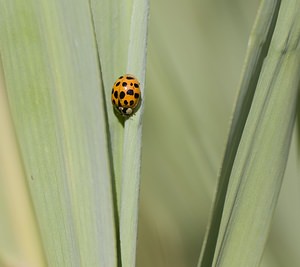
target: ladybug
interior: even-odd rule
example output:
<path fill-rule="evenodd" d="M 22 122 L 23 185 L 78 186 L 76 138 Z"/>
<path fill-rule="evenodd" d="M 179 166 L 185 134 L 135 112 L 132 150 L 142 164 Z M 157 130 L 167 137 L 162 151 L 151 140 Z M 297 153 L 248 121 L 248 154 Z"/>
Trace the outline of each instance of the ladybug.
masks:
<path fill-rule="evenodd" d="M 137 109 L 139 105 L 141 98 L 140 84 L 138 80 L 132 75 L 130 74 L 125 74 L 127 75 L 120 76 L 115 82 L 113 86 L 112 91 L 111 97 L 113 106 L 122 116 L 126 117 L 130 117 Z"/>

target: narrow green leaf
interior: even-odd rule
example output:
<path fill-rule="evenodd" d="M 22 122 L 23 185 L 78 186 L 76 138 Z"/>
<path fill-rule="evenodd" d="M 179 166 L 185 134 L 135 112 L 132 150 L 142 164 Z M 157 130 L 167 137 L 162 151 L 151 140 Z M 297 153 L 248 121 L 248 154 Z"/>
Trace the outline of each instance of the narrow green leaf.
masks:
<path fill-rule="evenodd" d="M 108 109 L 108 117 L 110 128 L 110 133 L 116 188 L 116 192 L 120 222 L 120 234 L 122 266 L 134 266 L 135 262 L 135 258 L 137 227 L 138 202 L 140 171 L 141 140 L 143 104 L 135 115 L 124 122 L 124 119 L 116 116 L 111 107 L 111 97 L 110 92 L 115 79 L 121 75 L 128 73 L 135 75 L 139 80 L 141 84 L 142 94 L 142 101 L 144 101 L 145 70 L 146 60 L 146 40 L 147 34 L 148 12 L 149 5 L 148 0 L 135 0 L 131 1 L 92 1 L 92 5 L 95 29 L 99 52 L 99 59 L 104 83 L 106 104 Z M 101 12 L 102 9 L 108 10 L 108 15 Z M 104 19 L 110 21 L 110 24 L 104 23 Z"/>
<path fill-rule="evenodd" d="M 135 266 L 136 254 L 137 223 L 138 217 L 138 205 L 140 178 L 141 158 L 142 120 L 145 97 L 144 91 L 145 87 L 146 50 L 147 42 L 148 14 L 149 10 L 149 0 L 134 0 L 133 5 L 133 9 L 131 19 L 130 36 L 128 52 L 128 59 L 127 72 L 134 74 L 139 78 L 142 96 L 142 102 L 140 107 L 136 114 L 127 120 L 125 122 L 123 157 L 122 174 L 121 193 L 120 216 L 120 235 L 121 245 L 122 267 L 130 267 Z"/>
<path fill-rule="evenodd" d="M 299 44 L 300 36 L 300 18 L 298 12 L 300 5 L 300 1 L 282 1 L 278 18 L 270 47 L 261 72 L 251 107 L 234 162 L 230 178 L 220 227 L 216 249 L 212 266 L 258 266 L 264 249 L 274 209 L 276 205 L 287 160 L 295 120 L 298 92 L 299 94 L 300 50 Z"/>
<path fill-rule="evenodd" d="M 226 196 L 229 179 L 236 154 L 252 102 L 261 69 L 269 48 L 270 43 L 278 13 L 279 7 L 281 1 L 273 0 L 266 0 L 261 3 L 250 37 L 245 63 L 240 84 L 240 90 L 235 109 L 234 115 L 231 124 L 231 129 L 228 137 L 228 141 L 220 174 L 218 189 L 215 197 L 213 211 L 209 226 L 202 249 L 198 266 L 205 267 L 211 265 L 213 260 L 215 247 L 217 241 L 221 218 L 222 217 L 224 202 Z"/>

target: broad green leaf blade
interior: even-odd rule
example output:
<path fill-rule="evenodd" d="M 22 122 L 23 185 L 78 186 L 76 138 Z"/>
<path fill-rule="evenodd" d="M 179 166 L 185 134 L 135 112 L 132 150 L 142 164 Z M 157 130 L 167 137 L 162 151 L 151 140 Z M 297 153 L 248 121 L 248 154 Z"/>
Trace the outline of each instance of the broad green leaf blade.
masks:
<path fill-rule="evenodd" d="M 0 28 L 1 51 L 8 95 L 27 179 L 32 197 L 49 266 L 117 266 L 115 224 L 107 136 L 107 129 L 98 61 L 89 2 L 78 0 L 30 1 L 13 0 L 11 1 L 1 1 L 0 14 L 2 21 Z"/>
<path fill-rule="evenodd" d="M 217 241 L 221 218 L 222 217 L 224 202 L 226 196 L 229 179 L 234 161 L 250 108 L 257 84 L 260 72 L 265 58 L 267 54 L 274 29 L 280 4 L 281 1 L 273 0 L 266 0 L 261 3 L 254 26 L 249 39 L 248 50 L 243 71 L 242 79 L 240 83 L 240 90 L 235 109 L 234 115 L 231 124 L 231 128 L 228 139 L 222 167 L 220 173 L 218 188 L 215 198 L 212 216 L 210 220 L 210 224 L 205 239 L 202 249 L 198 266 L 205 267 L 211 265 L 213 260 L 215 247 Z"/>
<path fill-rule="evenodd" d="M 299 89 L 300 55 L 299 45 L 300 33 L 300 18 L 298 13 L 300 2 L 296 1 L 282 1 L 278 18 L 268 54 L 262 69 L 250 111 L 236 156 L 231 174 L 222 217 L 215 255 L 212 266 L 258 266 L 262 255 L 274 209 L 276 205 L 287 160 L 295 119 Z"/>
<path fill-rule="evenodd" d="M 46 265 L 39 234 L 27 185 L 25 180 L 24 169 L 19 153 L 18 146 L 11 119 L 5 85 L 3 71 L 1 61 L 0 64 L 0 153 L 0 229 L 0 266 L 17 266 L 26 265 L 34 267 L 42 267 Z"/>

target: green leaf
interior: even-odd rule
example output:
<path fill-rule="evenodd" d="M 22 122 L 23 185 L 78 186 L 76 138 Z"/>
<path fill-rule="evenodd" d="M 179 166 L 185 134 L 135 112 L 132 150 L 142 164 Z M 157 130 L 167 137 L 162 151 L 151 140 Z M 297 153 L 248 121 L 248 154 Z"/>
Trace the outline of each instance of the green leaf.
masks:
<path fill-rule="evenodd" d="M 136 252 L 137 227 L 138 213 L 138 207 L 140 178 L 141 158 L 142 132 L 142 120 L 145 97 L 144 99 L 146 59 L 147 32 L 149 5 L 148 0 L 134 0 L 131 18 L 130 37 L 129 41 L 127 73 L 134 73 L 138 78 L 140 82 L 142 98 L 142 103 L 135 115 L 125 121 L 123 155 L 122 174 L 121 193 L 120 216 L 120 232 L 122 263 L 123 267 L 135 266 Z"/>
<path fill-rule="evenodd" d="M 208 231 L 207 231 L 198 266 L 208 266 L 212 264 L 215 247 L 217 241 L 221 218 L 222 217 L 224 202 L 227 193 L 227 189 L 233 165 L 250 109 L 263 63 L 268 51 L 279 9 L 280 1 L 268 0 L 261 3 L 254 26 L 249 39 L 248 48 L 242 75 L 242 79 L 240 83 L 240 90 L 235 109 L 234 115 L 232 120 L 222 167 L 220 173 L 218 188 L 215 198 L 213 211 Z"/>
<path fill-rule="evenodd" d="M 250 40 L 250 45 L 246 68 L 241 86 L 241 92 L 238 101 L 221 173 L 219 188 L 216 200 L 212 223 L 202 255 L 199 266 L 206 266 L 211 260 L 212 252 L 214 252 L 214 258 L 211 266 L 258 266 L 262 255 L 268 233 L 273 212 L 276 205 L 281 184 L 286 165 L 296 113 L 300 66 L 299 57 L 299 47 L 300 21 L 297 11 L 299 7 L 299 1 L 282 1 L 276 27 L 268 50 L 268 42 L 263 41 L 272 31 L 272 27 L 268 30 L 270 23 L 276 17 L 276 5 L 271 1 L 265 1 L 262 6 Z M 263 43 L 267 44 L 267 56 L 264 61 L 261 71 L 259 64 L 252 64 L 257 61 L 257 53 L 262 47 Z M 260 72 L 257 86 L 252 82 L 246 82 L 256 78 Z M 254 92 L 253 100 L 251 104 L 251 97 L 244 97 L 252 91 Z M 217 237 L 217 242 L 215 250 L 214 243 Z M 221 206 L 225 198 L 224 208 Z"/>
<path fill-rule="evenodd" d="M 116 235 L 112 190 L 111 184 L 112 180 L 108 147 L 107 125 L 101 76 L 100 74 L 89 3 L 85 1 L 56 0 L 52 1 L 30 1 L 14 0 L 10 1 L 1 1 L 0 14 L 2 21 L 0 28 L 1 52 L 8 96 L 26 175 L 38 222 L 42 240 L 49 266 L 117 266 Z"/>
<path fill-rule="evenodd" d="M 98 1 L 92 1 L 92 8 L 101 69 L 104 84 L 106 104 L 108 108 L 108 115 L 114 170 L 117 204 L 118 203 L 121 258 L 123 267 L 135 266 L 138 210 L 139 187 L 140 181 L 141 149 L 142 127 L 142 118 L 144 103 L 145 72 L 146 64 L 146 46 L 149 4 L 148 0 L 141 0 L 125 1 L 116 2 L 107 0 L 102 2 Z M 111 88 L 116 78 L 126 73 L 134 74 L 140 82 L 142 97 L 142 103 L 136 114 L 126 120 L 117 116 L 112 110 L 111 105 Z M 105 14 L 103 16 L 101 11 L 106 9 L 111 10 L 114 16 Z M 110 23 L 104 23 L 104 21 L 110 21 Z"/>

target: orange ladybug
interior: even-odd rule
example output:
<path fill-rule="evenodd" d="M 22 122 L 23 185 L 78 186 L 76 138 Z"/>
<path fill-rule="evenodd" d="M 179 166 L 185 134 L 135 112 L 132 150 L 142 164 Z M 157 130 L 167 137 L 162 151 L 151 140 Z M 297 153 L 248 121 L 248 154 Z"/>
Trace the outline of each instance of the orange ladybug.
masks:
<path fill-rule="evenodd" d="M 134 114 L 138 107 L 141 99 L 140 83 L 139 82 L 133 75 L 129 74 L 125 74 L 125 75 L 119 77 L 115 82 L 113 86 L 112 91 L 111 98 L 113 107 L 123 116 L 125 117 L 129 117 Z"/>

